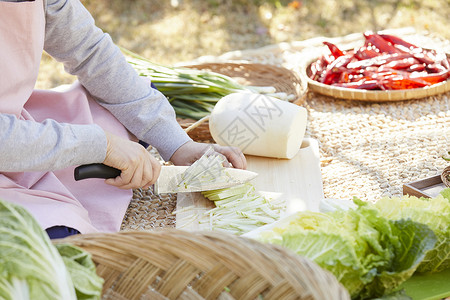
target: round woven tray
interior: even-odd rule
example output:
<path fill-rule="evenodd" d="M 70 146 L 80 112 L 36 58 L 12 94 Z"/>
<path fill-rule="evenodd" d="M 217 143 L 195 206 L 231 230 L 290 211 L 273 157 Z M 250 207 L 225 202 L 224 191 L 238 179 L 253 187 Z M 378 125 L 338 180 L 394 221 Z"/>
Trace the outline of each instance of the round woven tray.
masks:
<path fill-rule="evenodd" d="M 276 88 L 277 92 L 283 92 L 294 95 L 295 98 L 292 102 L 300 106 L 305 100 L 304 96 L 306 92 L 307 84 L 301 80 L 300 76 L 291 70 L 273 65 L 254 63 L 203 63 L 205 64 L 189 65 L 184 67 L 210 71 L 226 75 L 234 79 L 241 84 L 255 86 L 272 86 Z M 179 123 L 192 139 L 199 142 L 214 142 L 209 131 L 209 123 L 206 119 L 199 122 L 191 119 L 177 119 Z"/>
<path fill-rule="evenodd" d="M 67 242 L 80 247 L 89 252 L 97 266 L 97 272 L 104 280 L 103 299 L 256 299 L 261 295 L 265 300 L 296 299 L 349 299 L 348 293 L 331 273 L 322 269 L 310 261 L 276 246 L 261 243 L 245 238 L 225 234 L 203 233 L 195 233 L 172 229 L 150 231 L 126 231 L 117 233 L 76 235 L 55 242 Z"/>
<path fill-rule="evenodd" d="M 441 175 L 441 178 L 445 186 L 450 188 L 450 166 L 446 167 L 443 171 Z"/>
<path fill-rule="evenodd" d="M 318 59 L 319 55 L 305 61 L 302 71 L 302 77 L 307 81 L 309 90 L 315 92 L 328 96 L 341 99 L 374 102 L 380 102 L 399 101 L 424 98 L 444 93 L 450 90 L 450 79 L 427 87 L 401 90 L 387 90 L 383 91 L 379 90 L 366 90 L 346 88 L 338 87 L 325 84 L 319 82 L 311 79 L 309 75 L 311 74 L 310 69 L 311 63 Z"/>

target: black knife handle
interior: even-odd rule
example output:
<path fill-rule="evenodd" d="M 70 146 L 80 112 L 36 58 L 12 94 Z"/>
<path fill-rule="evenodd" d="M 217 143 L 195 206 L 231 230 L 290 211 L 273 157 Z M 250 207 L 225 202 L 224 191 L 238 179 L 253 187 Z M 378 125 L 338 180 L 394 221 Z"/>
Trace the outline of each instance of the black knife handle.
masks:
<path fill-rule="evenodd" d="M 74 177 L 76 181 L 91 178 L 104 178 L 102 179 L 114 178 L 121 175 L 121 170 L 99 163 L 95 163 L 93 164 L 82 165 L 75 168 L 74 173 Z"/>

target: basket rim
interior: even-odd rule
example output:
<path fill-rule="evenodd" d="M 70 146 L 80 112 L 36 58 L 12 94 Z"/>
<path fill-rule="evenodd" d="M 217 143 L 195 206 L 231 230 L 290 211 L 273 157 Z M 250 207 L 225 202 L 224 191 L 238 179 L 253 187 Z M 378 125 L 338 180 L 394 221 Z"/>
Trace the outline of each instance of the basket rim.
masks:
<path fill-rule="evenodd" d="M 249 67 L 252 67 L 264 69 L 278 70 L 281 73 L 286 74 L 290 77 L 295 78 L 298 85 L 296 85 L 292 88 L 296 91 L 296 98 L 293 102 L 298 99 L 302 98 L 306 94 L 307 90 L 307 84 L 302 76 L 297 72 L 293 70 L 287 68 L 283 66 L 273 65 L 274 64 L 257 63 L 245 61 L 240 61 L 238 62 L 234 61 L 232 62 L 204 62 L 193 64 L 186 64 L 180 65 L 180 67 L 193 68 L 198 67 L 219 66 Z M 233 77 L 232 75 L 228 75 L 226 76 Z M 305 83 L 304 85 L 301 83 Z"/>
<path fill-rule="evenodd" d="M 347 290 L 339 283 L 334 275 L 309 259 L 298 255 L 281 246 L 263 243 L 252 239 L 219 232 L 192 232 L 168 228 L 149 231 L 122 231 L 111 233 L 93 233 L 71 236 L 63 239 L 53 240 L 53 243 L 70 243 L 83 249 L 89 253 L 97 267 L 97 274 L 105 279 L 103 295 L 119 292 L 124 299 L 132 293 L 135 297 L 138 292 L 143 296 L 151 287 L 152 293 L 176 299 L 184 291 L 192 289 L 207 299 L 214 299 L 207 295 L 217 295 L 224 291 L 224 287 L 229 287 L 231 295 L 248 298 L 244 296 L 259 293 L 277 294 L 286 292 L 291 296 L 312 296 L 315 300 L 331 294 L 339 295 L 339 299 L 350 299 Z M 250 289 L 246 285 L 255 280 L 260 283 Z M 146 276 L 147 269 L 151 273 L 150 278 L 142 279 L 135 276 Z M 326 285 L 328 289 L 321 289 Z"/>
<path fill-rule="evenodd" d="M 301 69 L 301 75 L 307 83 L 309 90 L 324 95 L 346 100 L 352 100 L 374 102 L 405 101 L 415 99 L 419 99 L 445 93 L 450 91 L 450 78 L 445 81 L 425 87 L 420 88 L 397 90 L 365 90 L 332 86 L 317 81 L 310 78 L 308 75 L 312 63 L 318 59 L 322 53 L 318 53 L 317 55 L 311 56 L 303 62 Z M 446 53 L 448 57 L 450 57 L 450 53 Z"/>
<path fill-rule="evenodd" d="M 446 187 L 450 188 L 450 166 L 447 166 L 443 171 L 441 175 L 441 178 L 443 182 Z"/>

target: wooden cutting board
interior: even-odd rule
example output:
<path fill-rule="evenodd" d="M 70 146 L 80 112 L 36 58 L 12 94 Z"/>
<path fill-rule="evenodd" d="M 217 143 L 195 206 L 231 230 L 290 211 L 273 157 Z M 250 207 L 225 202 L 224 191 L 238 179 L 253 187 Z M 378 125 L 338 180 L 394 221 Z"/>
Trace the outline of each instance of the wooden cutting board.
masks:
<path fill-rule="evenodd" d="M 319 206 L 320 202 L 323 198 L 323 189 L 320 165 L 319 149 L 317 141 L 313 139 L 304 139 L 301 148 L 295 157 L 291 159 L 280 159 L 252 156 L 246 156 L 247 160 L 247 169 L 258 173 L 258 176 L 254 179 L 251 182 L 262 195 L 274 198 L 280 197 L 286 199 L 287 203 L 287 208 L 285 214 L 290 214 L 296 211 L 302 211 L 306 210 L 315 211 L 319 211 Z M 206 212 L 215 206 L 212 202 L 206 199 L 199 193 L 178 193 L 177 201 L 176 228 L 192 231 L 199 230 L 204 230 L 205 226 L 200 226 L 197 220 L 198 216 Z"/>

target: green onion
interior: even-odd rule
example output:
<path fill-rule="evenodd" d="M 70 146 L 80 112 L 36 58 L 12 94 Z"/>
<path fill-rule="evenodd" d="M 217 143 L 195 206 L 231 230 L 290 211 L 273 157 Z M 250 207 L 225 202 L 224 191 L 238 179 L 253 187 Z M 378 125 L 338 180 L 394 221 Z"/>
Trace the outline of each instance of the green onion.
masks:
<path fill-rule="evenodd" d="M 209 190 L 202 192 L 203 196 L 212 201 L 214 201 L 215 207 L 203 213 L 199 212 L 185 220 L 191 222 L 198 221 L 201 230 L 206 229 L 230 233 L 240 235 L 246 233 L 259 227 L 277 221 L 286 208 L 286 202 L 282 199 L 275 199 L 267 198 L 258 193 L 255 188 L 251 183 L 247 183 L 233 186 L 229 188 L 214 190 Z M 216 154 L 211 147 L 200 159 L 195 162 L 180 176 L 178 186 L 198 188 L 207 186 L 211 183 L 228 183 L 232 178 L 227 174 L 226 169 L 223 165 L 224 158 Z M 176 213 L 184 211 L 196 211 L 194 206 L 174 212 Z"/>
<path fill-rule="evenodd" d="M 124 48 L 121 49 L 127 60 L 138 73 L 140 76 L 149 78 L 154 85 L 160 92 L 166 96 L 173 107 L 178 117 L 198 120 L 210 114 L 216 103 L 223 97 L 229 94 L 237 92 L 249 92 L 269 95 L 284 100 L 290 100 L 294 97 L 285 93 L 277 93 L 275 88 L 270 86 L 263 87 L 255 86 L 245 86 L 240 84 L 230 77 L 225 75 L 210 71 L 179 67 L 170 67 L 156 64 L 143 57 Z"/>
<path fill-rule="evenodd" d="M 220 155 L 210 146 L 205 153 L 179 176 L 179 181 L 177 182 L 177 186 L 183 188 L 193 188 L 197 190 L 206 189 L 212 184 L 213 185 L 225 186 L 230 183 L 234 183 L 234 179 L 227 173 L 223 164 L 225 160 L 224 156 Z"/>
<path fill-rule="evenodd" d="M 450 161 L 450 150 L 449 152 L 448 150 L 447 155 L 443 155 L 442 158 L 447 161 Z"/>
<path fill-rule="evenodd" d="M 280 200 L 275 200 L 264 197 L 257 192 L 252 184 L 246 182 L 245 184 L 226 189 L 202 192 L 205 197 L 213 201 L 216 207 L 203 214 L 203 221 L 199 222 L 205 224 L 209 223 L 209 229 L 221 231 L 240 235 L 264 225 L 269 224 L 279 219 L 285 208 L 285 202 Z"/>

